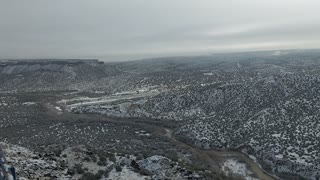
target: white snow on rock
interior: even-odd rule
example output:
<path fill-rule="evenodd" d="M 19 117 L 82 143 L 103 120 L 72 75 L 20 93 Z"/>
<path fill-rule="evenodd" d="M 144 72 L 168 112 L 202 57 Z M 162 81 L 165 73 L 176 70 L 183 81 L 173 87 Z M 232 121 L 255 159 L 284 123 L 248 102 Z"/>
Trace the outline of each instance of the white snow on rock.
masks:
<path fill-rule="evenodd" d="M 60 171 L 52 170 L 57 168 L 57 162 L 53 160 L 37 158 L 39 157 L 33 152 L 26 148 L 15 145 L 9 144 L 4 142 L 0 142 L 0 146 L 1 146 L 6 157 L 7 163 L 15 167 L 19 179 L 34 179 L 41 178 L 45 174 L 54 174 L 61 179 L 67 179 L 70 177 L 66 176 L 64 171 Z"/>
<path fill-rule="evenodd" d="M 258 180 L 257 178 L 253 177 L 253 173 L 250 171 L 245 163 L 242 163 L 235 159 L 228 159 L 223 163 L 222 170 L 228 175 L 238 175 L 243 177 L 247 180 Z"/>

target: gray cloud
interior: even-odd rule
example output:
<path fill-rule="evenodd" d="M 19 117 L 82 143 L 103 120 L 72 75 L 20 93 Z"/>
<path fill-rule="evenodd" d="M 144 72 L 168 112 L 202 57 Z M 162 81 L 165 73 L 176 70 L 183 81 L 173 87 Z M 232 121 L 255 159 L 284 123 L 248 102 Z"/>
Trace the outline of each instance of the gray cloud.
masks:
<path fill-rule="evenodd" d="M 95 57 L 107 60 L 123 60 L 157 56 L 164 56 L 239 51 L 298 48 L 320 48 L 320 15 L 317 8 L 320 2 L 311 0 L 271 0 L 267 1 L 257 0 L 204 0 L 200 1 L 192 0 L 98 0 L 30 0 L 26 1 L 10 0 L 2 0 L 0 4 L 0 58 L 84 58 Z"/>

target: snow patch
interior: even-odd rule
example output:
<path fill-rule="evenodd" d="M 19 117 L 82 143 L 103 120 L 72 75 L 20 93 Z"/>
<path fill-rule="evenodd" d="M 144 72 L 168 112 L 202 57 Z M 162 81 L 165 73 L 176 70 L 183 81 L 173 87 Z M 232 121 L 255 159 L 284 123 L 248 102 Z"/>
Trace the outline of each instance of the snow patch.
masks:
<path fill-rule="evenodd" d="M 203 75 L 211 76 L 214 75 L 211 71 L 210 73 L 203 73 Z"/>
<path fill-rule="evenodd" d="M 241 176 L 245 178 L 247 180 L 258 180 L 257 178 L 253 177 L 253 173 L 250 171 L 245 163 L 242 163 L 235 159 L 228 159 L 223 163 L 222 170 L 228 175 L 232 175 L 232 174 Z"/>
<path fill-rule="evenodd" d="M 26 102 L 21 105 L 27 105 L 28 106 L 37 104 L 34 102 Z"/>
<path fill-rule="evenodd" d="M 147 177 L 145 176 L 143 176 L 137 173 L 136 173 L 130 169 L 126 166 L 123 167 L 121 172 L 117 172 L 114 168 L 109 174 L 109 177 L 105 179 L 120 180 L 127 180 L 131 179 L 138 180 L 143 180 Z"/>
<path fill-rule="evenodd" d="M 59 106 L 56 106 L 55 109 L 59 111 L 63 111 L 62 110 Z"/>

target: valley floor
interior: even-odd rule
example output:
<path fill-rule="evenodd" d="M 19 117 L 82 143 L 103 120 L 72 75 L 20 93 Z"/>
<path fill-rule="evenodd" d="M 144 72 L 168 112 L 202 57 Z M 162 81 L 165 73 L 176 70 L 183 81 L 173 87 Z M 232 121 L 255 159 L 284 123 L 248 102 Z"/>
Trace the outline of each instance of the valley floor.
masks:
<path fill-rule="evenodd" d="M 191 164 L 201 164 L 201 168 L 208 170 L 214 174 L 224 173 L 226 174 L 239 175 L 229 169 L 225 173 L 222 169 L 224 162 L 230 159 L 241 162 L 247 167 L 246 172 L 252 172 L 247 174 L 240 174 L 247 179 L 254 178 L 269 180 L 274 178 L 264 172 L 252 159 L 240 152 L 234 151 L 201 150 L 177 139 L 172 135 L 176 125 L 173 121 L 158 120 L 141 118 L 122 118 L 116 117 L 112 118 L 101 115 L 93 114 L 83 114 L 71 113 L 65 110 L 64 107 L 57 103 L 64 95 L 60 93 L 52 93 L 36 94 L 32 93 L 30 94 L 22 94 L 18 95 L 10 94 L 6 94 L 8 101 L 8 107 L 2 112 L 2 116 L 9 121 L 12 118 L 16 118 L 17 122 L 10 124 L 3 122 L 0 133 L 1 140 L 13 144 L 39 151 L 44 147 L 49 146 L 62 144 L 67 147 L 76 145 L 80 142 L 95 148 L 106 148 L 118 152 L 128 147 L 122 147 L 127 140 L 132 139 L 128 142 L 134 142 L 146 149 L 150 148 L 152 152 L 145 156 L 155 155 L 158 153 L 163 153 L 160 155 L 165 155 L 174 154 L 181 150 L 179 154 L 178 160 L 184 163 L 181 159 L 185 158 L 192 161 Z M 97 125 L 106 127 L 103 134 L 99 134 L 96 130 L 92 135 L 90 129 L 95 129 Z M 136 147 L 128 151 L 140 153 L 144 151 Z M 123 131 L 123 133 L 119 132 L 110 132 L 116 128 L 121 128 L 116 131 Z M 83 130 L 83 134 L 73 135 L 75 133 Z M 98 147 L 102 144 L 111 146 Z M 14 115 L 24 116 L 18 118 Z M 75 130 L 71 128 L 78 126 Z M 126 129 L 121 129 L 125 127 L 130 127 Z M 162 144 L 162 147 L 156 147 Z M 175 147 L 172 149 L 167 147 Z M 192 168 L 200 168 L 196 166 Z M 11 117 L 6 112 L 10 113 Z M 28 101 L 32 99 L 35 101 Z M 69 141 L 71 143 L 66 145 Z"/>

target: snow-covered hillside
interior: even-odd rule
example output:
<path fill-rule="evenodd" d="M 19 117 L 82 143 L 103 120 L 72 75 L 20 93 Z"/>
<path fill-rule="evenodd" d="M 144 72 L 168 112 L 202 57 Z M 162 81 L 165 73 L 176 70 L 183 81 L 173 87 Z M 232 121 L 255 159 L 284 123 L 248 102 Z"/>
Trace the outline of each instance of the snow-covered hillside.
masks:
<path fill-rule="evenodd" d="M 157 122 L 172 122 L 175 131 L 173 135 L 178 139 L 199 148 L 210 149 L 236 149 L 255 157 L 260 165 L 268 172 L 287 179 L 299 177 L 317 179 L 320 175 L 320 112 L 320 50 L 308 50 L 298 51 L 292 50 L 285 53 L 269 52 L 236 53 L 189 57 L 164 58 L 127 62 L 116 63 L 57 61 L 59 62 L 30 62 L 0 63 L 0 91 L 2 95 L 0 102 L 1 117 L 0 132 L 5 140 L 15 141 L 22 145 L 33 146 L 37 143 L 45 143 L 51 137 L 56 137 L 50 142 L 59 143 L 65 142 L 72 143 L 85 142 L 90 145 L 107 147 L 118 143 L 120 136 L 138 136 L 141 129 L 150 135 L 153 131 L 126 126 L 120 128 L 115 124 L 108 124 L 82 119 L 59 122 L 54 119 L 45 119 L 41 125 L 37 124 L 47 111 L 41 104 L 44 100 L 50 100 L 54 109 L 51 113 L 60 115 L 67 111 L 78 114 L 99 114 L 103 117 L 118 118 L 140 118 L 141 121 L 151 119 Z M 24 126 L 33 129 L 31 133 L 18 129 L 12 137 L 7 134 L 17 127 Z M 23 96 L 31 92 L 33 97 L 42 96 L 36 100 Z M 149 143 L 152 143 L 148 136 L 139 136 Z M 46 96 L 46 93 L 57 93 L 57 96 Z M 121 139 L 120 144 L 126 145 L 125 140 Z M 14 113 L 15 109 L 19 109 L 20 114 Z M 105 144 L 101 139 L 108 139 Z M 154 152 L 159 150 L 150 148 Z"/>

